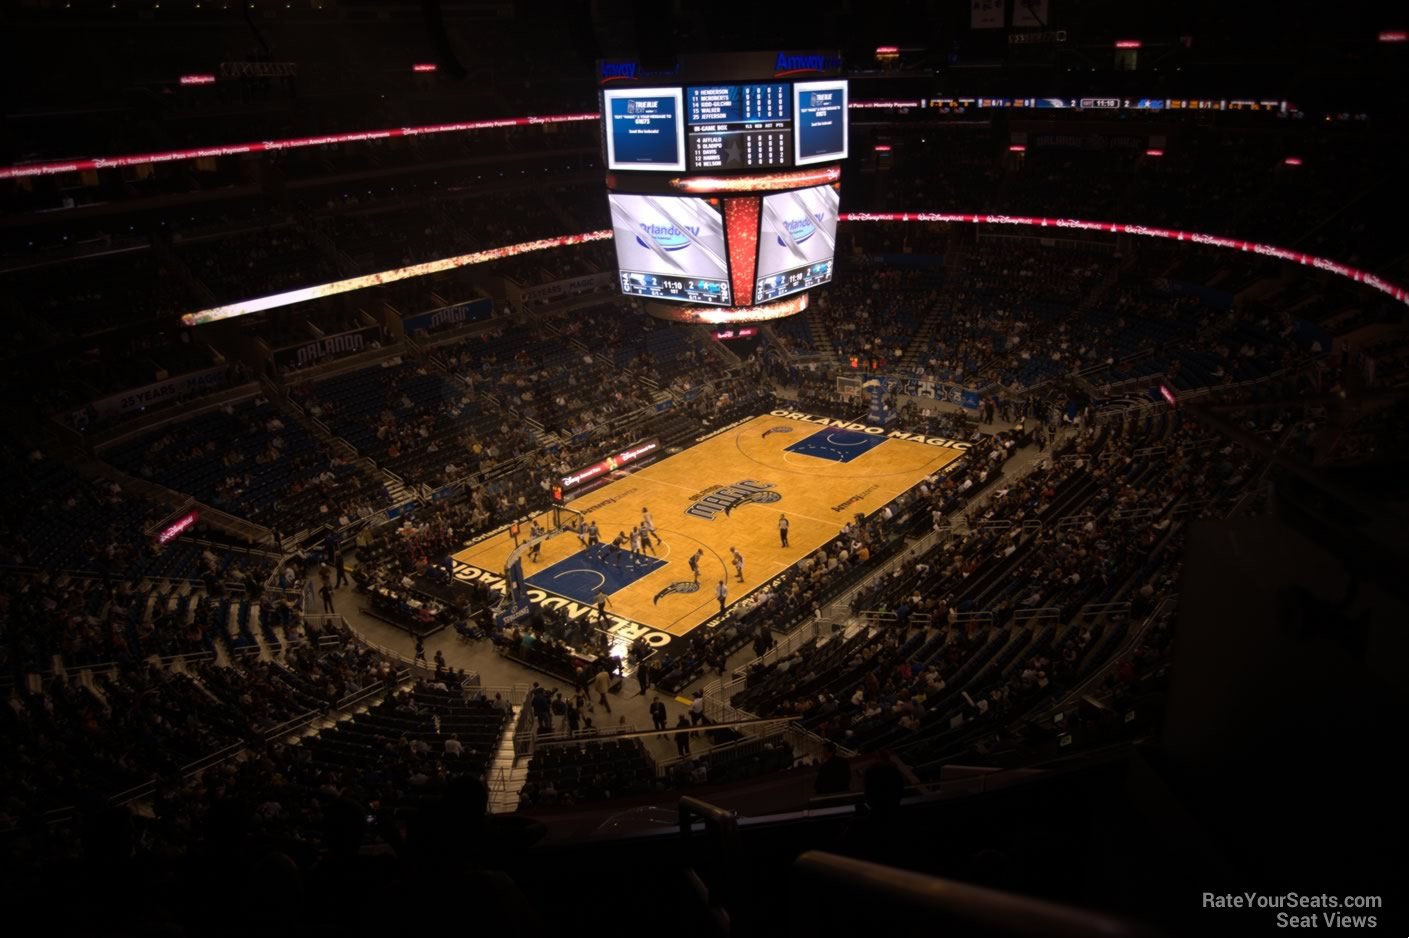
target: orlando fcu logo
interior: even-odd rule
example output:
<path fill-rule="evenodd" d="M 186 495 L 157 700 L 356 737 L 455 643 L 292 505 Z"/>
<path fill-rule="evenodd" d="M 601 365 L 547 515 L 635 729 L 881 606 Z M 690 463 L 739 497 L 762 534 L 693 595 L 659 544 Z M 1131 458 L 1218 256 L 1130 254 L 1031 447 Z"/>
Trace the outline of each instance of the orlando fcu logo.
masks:
<path fill-rule="evenodd" d="M 660 247 L 668 251 L 677 251 L 689 246 L 692 236 L 699 237 L 699 227 L 687 227 L 683 229 L 677 226 L 641 223 L 642 234 L 636 236 L 637 242 L 643 247 L 649 249 L 650 245 L 646 243 L 646 237 Z"/>
<path fill-rule="evenodd" d="M 653 598 L 653 605 L 657 604 L 664 597 L 671 594 L 687 594 L 697 592 L 700 588 L 699 582 L 694 581 L 677 581 L 670 584 L 659 592 Z"/>
<path fill-rule="evenodd" d="M 808 240 L 816 233 L 818 224 L 822 222 L 823 217 L 820 213 L 811 217 L 807 216 L 797 219 L 784 219 L 783 224 L 794 244 L 800 244 Z M 780 246 L 787 247 L 788 245 L 783 236 L 779 233 L 777 240 Z"/>
<path fill-rule="evenodd" d="M 782 495 L 772 490 L 772 484 L 748 480 L 743 480 L 733 485 L 714 487 L 697 497 L 685 512 L 688 515 L 712 522 L 721 513 L 728 517 L 733 510 L 741 505 L 753 503 L 775 503 L 781 500 Z"/>

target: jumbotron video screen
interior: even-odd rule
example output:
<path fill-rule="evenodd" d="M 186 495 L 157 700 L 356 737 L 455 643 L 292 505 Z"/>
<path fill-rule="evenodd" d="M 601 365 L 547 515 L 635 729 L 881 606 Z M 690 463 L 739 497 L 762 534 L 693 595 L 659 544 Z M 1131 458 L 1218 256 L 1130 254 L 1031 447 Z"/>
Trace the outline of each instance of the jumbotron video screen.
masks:
<path fill-rule="evenodd" d="M 679 197 L 615 194 L 609 196 L 622 293 L 648 298 L 727 306 L 732 304 L 723 219 L 717 200 Z"/>
<path fill-rule="evenodd" d="M 762 304 L 829 282 L 832 278 L 840 200 L 840 185 L 833 185 L 773 194 L 763 197 L 754 303 Z"/>
<path fill-rule="evenodd" d="M 841 59 L 836 54 L 779 52 L 694 57 L 649 70 L 637 62 L 601 62 L 603 133 L 613 231 L 622 293 L 645 300 L 648 311 L 663 318 L 716 322 L 761 320 L 791 314 L 807 307 L 806 291 L 832 281 L 840 206 L 839 165 L 849 154 L 849 85 L 840 75 Z M 696 307 L 694 312 L 653 305 L 658 302 Z"/>

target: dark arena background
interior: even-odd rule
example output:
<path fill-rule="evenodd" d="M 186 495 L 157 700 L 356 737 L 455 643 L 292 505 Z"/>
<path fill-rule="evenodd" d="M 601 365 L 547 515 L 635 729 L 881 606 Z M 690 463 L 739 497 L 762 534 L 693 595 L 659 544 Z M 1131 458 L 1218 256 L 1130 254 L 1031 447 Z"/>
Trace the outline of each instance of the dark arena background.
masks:
<path fill-rule="evenodd" d="M 5 6 L 0 184 L 0 298 L 5 316 L 4 516 L 0 528 L 0 854 L 13 926 L 61 936 L 555 935 L 607 930 L 676 936 L 1404 933 L 1407 831 L 1401 766 L 1409 645 L 1409 244 L 1402 235 L 1409 15 L 1394 5 L 951 0 L 912 3 L 360 0 L 15 0 Z"/>

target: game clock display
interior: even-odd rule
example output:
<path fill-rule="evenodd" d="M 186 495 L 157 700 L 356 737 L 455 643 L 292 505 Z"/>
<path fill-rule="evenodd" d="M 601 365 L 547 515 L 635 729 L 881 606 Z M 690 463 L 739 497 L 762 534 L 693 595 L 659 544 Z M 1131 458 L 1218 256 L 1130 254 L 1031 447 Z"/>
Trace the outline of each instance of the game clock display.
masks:
<path fill-rule="evenodd" d="M 760 304 L 769 302 L 831 281 L 833 261 L 829 259 L 759 279 L 757 284 L 755 301 Z"/>
<path fill-rule="evenodd" d="M 672 300 L 698 304 L 729 306 L 729 287 L 727 281 L 696 278 L 668 277 L 634 271 L 621 270 L 620 275 L 622 294 L 657 300 Z"/>

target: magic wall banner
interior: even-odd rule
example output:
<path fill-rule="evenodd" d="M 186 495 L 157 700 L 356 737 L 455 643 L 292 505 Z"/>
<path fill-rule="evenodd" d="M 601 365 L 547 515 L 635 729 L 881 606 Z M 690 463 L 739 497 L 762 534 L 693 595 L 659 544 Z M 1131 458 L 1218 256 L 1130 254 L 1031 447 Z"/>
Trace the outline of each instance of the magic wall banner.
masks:
<path fill-rule="evenodd" d="M 522 303 L 537 304 L 548 302 L 566 297 L 601 291 L 613 287 L 618 279 L 614 272 L 607 271 L 575 277 L 540 285 L 520 288 L 520 298 Z"/>
<path fill-rule="evenodd" d="M 278 349 L 273 352 L 273 360 L 277 368 L 299 368 L 314 364 L 327 356 L 354 354 L 370 348 L 372 342 L 378 339 L 379 327 L 371 326 L 321 338 L 302 344 Z"/>
<path fill-rule="evenodd" d="M 225 383 L 226 371 L 225 367 L 214 367 L 192 372 L 129 390 L 91 402 L 85 410 L 91 409 L 98 417 L 109 417 L 145 409 L 150 406 L 219 387 Z"/>
<path fill-rule="evenodd" d="M 448 328 L 484 320 L 493 316 L 493 300 L 488 298 L 480 298 L 417 314 L 403 320 L 403 329 L 408 336 L 422 330 L 427 332 L 440 328 Z"/>

